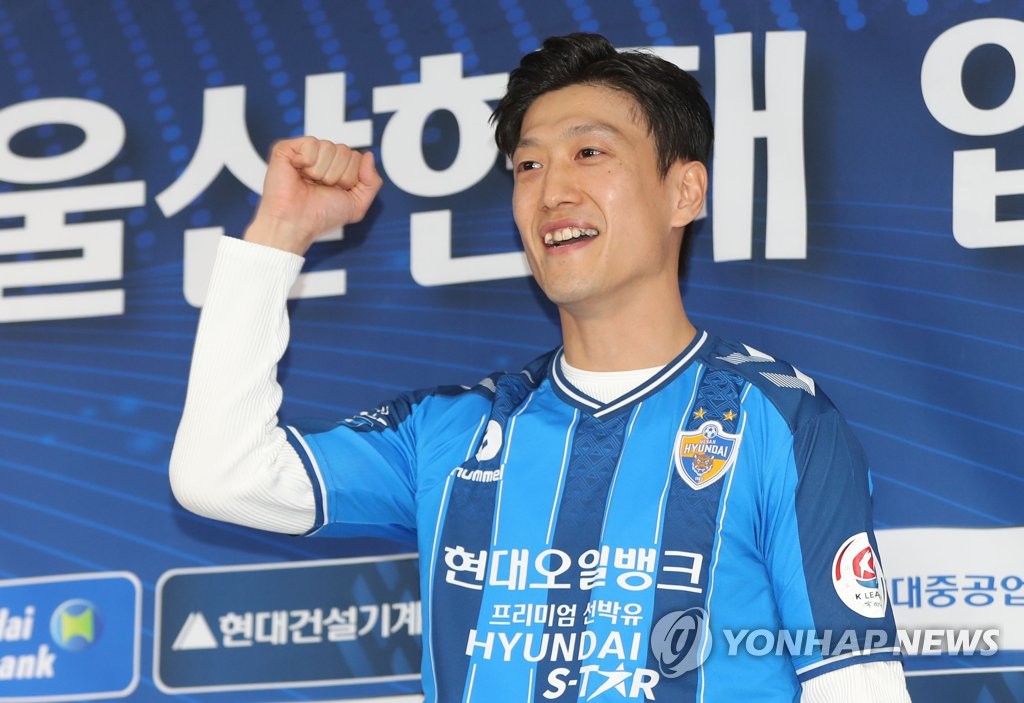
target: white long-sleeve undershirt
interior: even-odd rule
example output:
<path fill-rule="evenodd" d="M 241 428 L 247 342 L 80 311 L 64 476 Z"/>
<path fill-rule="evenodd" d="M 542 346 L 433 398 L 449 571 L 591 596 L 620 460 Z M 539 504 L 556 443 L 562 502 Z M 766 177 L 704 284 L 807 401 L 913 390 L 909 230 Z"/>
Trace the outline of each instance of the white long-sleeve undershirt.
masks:
<path fill-rule="evenodd" d="M 207 295 L 199 322 L 183 414 L 177 432 L 170 463 L 170 481 L 175 497 L 184 507 L 203 516 L 275 532 L 301 534 L 312 528 L 315 518 L 314 494 L 303 464 L 277 422 L 283 393 L 277 381 L 277 366 L 290 339 L 286 297 L 300 270 L 304 258 L 284 251 L 224 236 L 220 241 Z"/>

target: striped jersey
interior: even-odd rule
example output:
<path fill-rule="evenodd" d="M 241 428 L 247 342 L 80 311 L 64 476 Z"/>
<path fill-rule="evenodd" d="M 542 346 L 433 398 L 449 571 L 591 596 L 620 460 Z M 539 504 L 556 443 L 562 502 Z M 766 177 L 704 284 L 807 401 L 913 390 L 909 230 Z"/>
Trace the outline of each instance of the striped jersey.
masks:
<path fill-rule="evenodd" d="M 832 403 L 809 377 L 785 363 L 749 347 L 700 332 L 688 348 L 645 383 L 610 403 L 599 402 L 573 387 L 560 371 L 561 350 L 550 352 L 517 373 L 495 373 L 472 387 L 448 387 L 412 393 L 332 426 L 287 428 L 318 493 L 315 534 L 415 539 L 419 548 L 423 627 L 422 681 L 427 701 L 683 701 L 798 701 L 801 680 L 847 665 L 900 658 L 872 531 L 867 457 Z"/>

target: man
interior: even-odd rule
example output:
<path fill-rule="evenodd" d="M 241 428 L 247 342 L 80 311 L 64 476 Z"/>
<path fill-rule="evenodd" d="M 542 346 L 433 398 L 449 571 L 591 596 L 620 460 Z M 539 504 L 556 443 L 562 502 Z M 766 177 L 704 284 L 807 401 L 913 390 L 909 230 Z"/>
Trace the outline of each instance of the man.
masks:
<path fill-rule="evenodd" d="M 682 306 L 677 270 L 683 233 L 703 207 L 712 134 L 710 112 L 695 80 L 672 65 L 643 53 L 620 53 L 596 34 L 546 40 L 543 49 L 524 57 L 495 113 L 497 143 L 514 167 L 513 212 L 534 277 L 559 310 L 564 345 L 515 374 L 497 373 L 473 386 L 410 393 L 371 412 L 324 428 L 277 428 L 276 364 L 287 345 L 286 295 L 316 234 L 363 218 L 381 184 L 372 156 L 309 138 L 279 142 L 271 156 L 263 198 L 243 241 L 223 240 L 200 325 L 186 406 L 172 458 L 171 483 L 182 504 L 203 515 L 287 533 L 384 536 L 415 540 L 419 546 L 424 627 L 423 683 L 427 701 L 638 700 L 907 701 L 892 618 L 875 560 L 866 459 L 837 411 L 812 380 L 766 354 L 695 329 Z M 757 629 L 810 638 L 779 654 L 740 644 L 739 633 Z M 824 638 L 846 634 L 845 647 Z"/>

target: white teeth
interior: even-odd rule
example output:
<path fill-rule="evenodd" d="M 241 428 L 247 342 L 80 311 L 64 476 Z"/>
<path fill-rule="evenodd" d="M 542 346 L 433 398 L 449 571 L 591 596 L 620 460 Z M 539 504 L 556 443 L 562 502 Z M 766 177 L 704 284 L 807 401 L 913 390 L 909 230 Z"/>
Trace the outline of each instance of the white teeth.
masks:
<path fill-rule="evenodd" d="M 586 229 L 574 227 L 568 227 L 552 231 L 547 233 L 544 238 L 545 245 L 552 246 L 583 237 L 595 237 L 599 232 L 595 229 Z"/>

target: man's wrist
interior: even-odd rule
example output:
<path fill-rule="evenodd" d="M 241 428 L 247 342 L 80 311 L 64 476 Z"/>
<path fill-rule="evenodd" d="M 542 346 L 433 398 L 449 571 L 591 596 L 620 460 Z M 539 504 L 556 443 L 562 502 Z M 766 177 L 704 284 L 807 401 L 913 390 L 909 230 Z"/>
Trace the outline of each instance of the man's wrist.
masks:
<path fill-rule="evenodd" d="M 283 250 L 303 257 L 313 240 L 291 222 L 257 214 L 244 233 L 243 240 Z"/>

